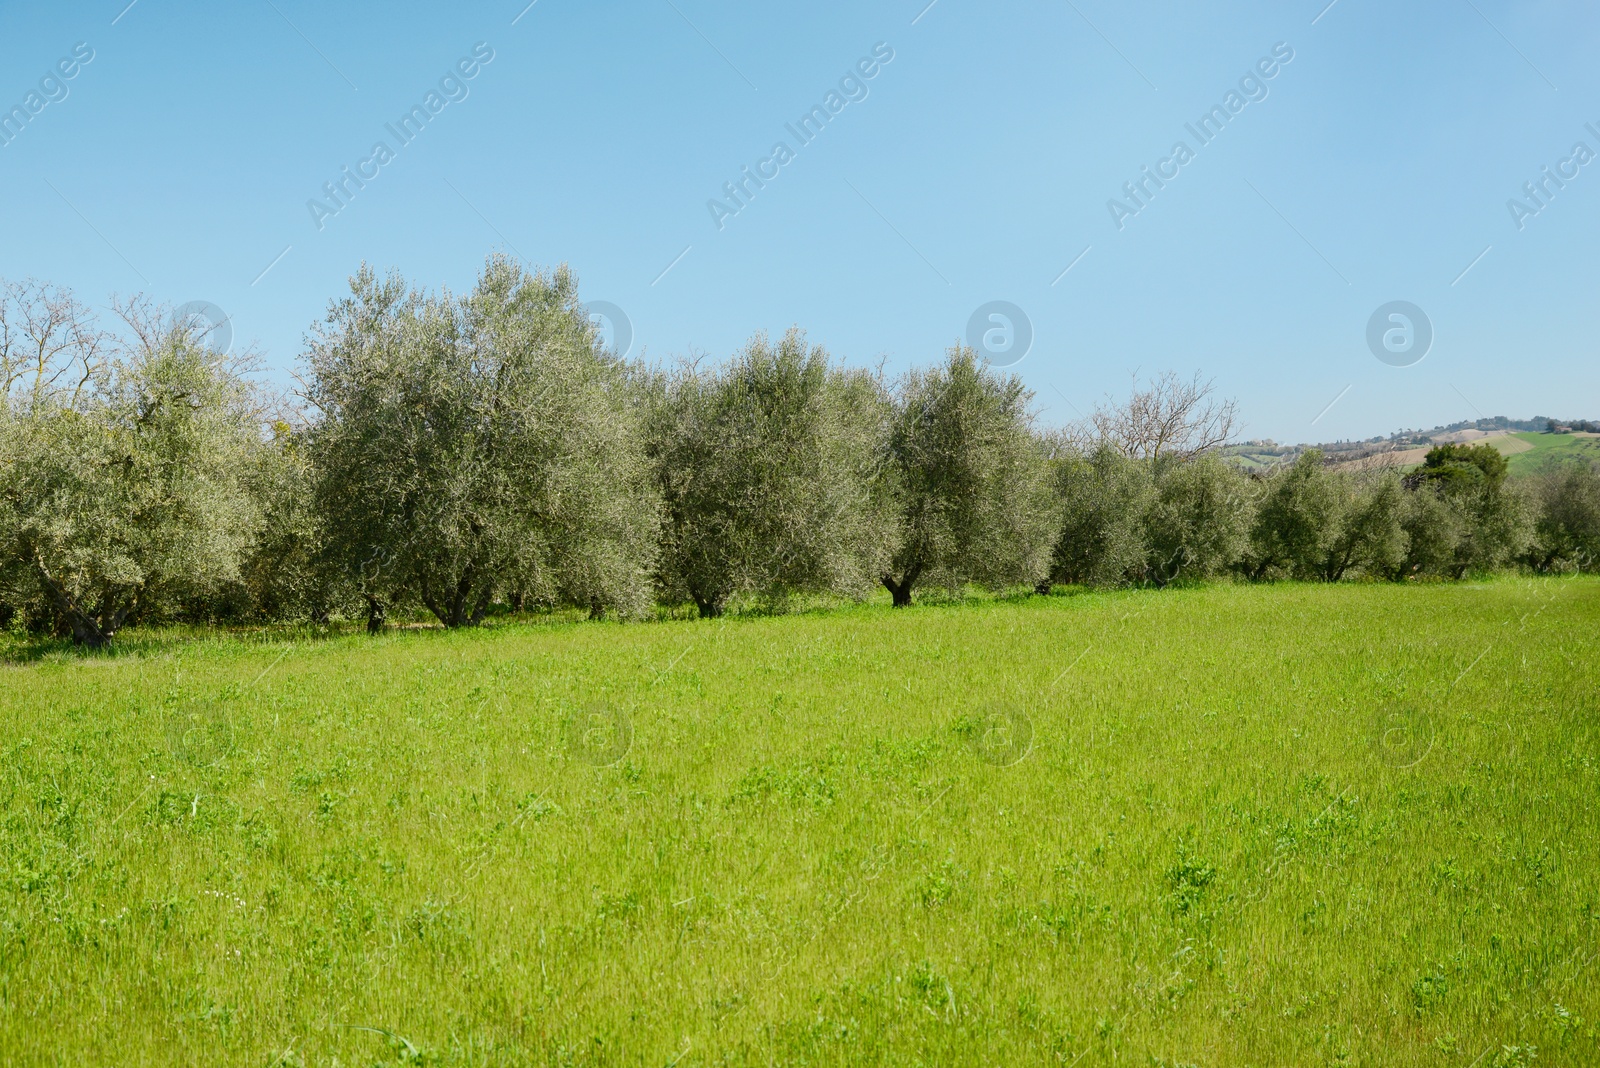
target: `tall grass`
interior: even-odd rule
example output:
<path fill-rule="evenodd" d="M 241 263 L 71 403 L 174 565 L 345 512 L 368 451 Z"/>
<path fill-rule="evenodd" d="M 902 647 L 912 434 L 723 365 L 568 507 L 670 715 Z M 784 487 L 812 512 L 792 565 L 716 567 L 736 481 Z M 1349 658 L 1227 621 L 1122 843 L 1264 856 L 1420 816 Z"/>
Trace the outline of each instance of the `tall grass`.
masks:
<path fill-rule="evenodd" d="M 113 658 L 53 657 L 0 668 L 0 1059 L 9 1064 L 764 1064 L 915 1063 L 1500 1065 L 1600 1063 L 1599 581 L 1554 579 L 1465 585 L 1220 587 L 653 625 L 590 623 L 316 639 L 193 642 L 133 633 Z"/>

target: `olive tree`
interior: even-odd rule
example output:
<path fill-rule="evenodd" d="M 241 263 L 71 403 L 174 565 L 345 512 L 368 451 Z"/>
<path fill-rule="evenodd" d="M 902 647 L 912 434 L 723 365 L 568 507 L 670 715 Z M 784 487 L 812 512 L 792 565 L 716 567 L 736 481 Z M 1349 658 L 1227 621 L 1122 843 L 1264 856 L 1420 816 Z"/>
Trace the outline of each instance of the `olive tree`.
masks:
<path fill-rule="evenodd" d="M 1036 589 L 1045 593 L 1054 582 L 1107 587 L 1119 583 L 1140 571 L 1146 556 L 1145 517 L 1154 495 L 1151 465 L 1128 457 L 1103 443 L 1087 455 L 1069 446 L 1052 458 L 1050 482 L 1060 526 L 1047 577 Z"/>
<path fill-rule="evenodd" d="M 876 584 L 885 562 L 888 528 L 885 510 L 869 476 L 888 407 L 876 376 L 835 366 L 821 347 L 808 347 L 804 333 L 791 328 L 776 345 L 759 334 L 725 366 L 706 369 L 690 363 L 657 378 L 649 432 L 650 448 L 665 511 L 660 577 L 663 595 L 671 600 L 692 599 L 703 617 L 720 616 L 735 595 L 756 594 L 778 602 L 794 592 L 829 592 L 859 596 Z"/>
<path fill-rule="evenodd" d="M 1255 499 L 1249 477 L 1211 452 L 1188 460 L 1172 456 L 1154 463 L 1155 497 L 1145 516 L 1146 555 L 1143 578 L 1155 585 L 1165 586 L 1181 577 L 1200 579 L 1214 577 L 1235 566 L 1246 554 Z"/>
<path fill-rule="evenodd" d="M 1345 474 L 1336 479 L 1338 525 L 1316 564 L 1314 575 L 1324 581 L 1337 582 L 1353 571 L 1382 578 L 1390 576 L 1405 557 L 1406 537 L 1402 523 L 1404 495 L 1399 477 L 1389 470 Z"/>
<path fill-rule="evenodd" d="M 889 428 L 887 462 L 879 477 L 894 507 L 894 547 L 881 580 L 897 607 L 910 606 L 915 585 L 929 580 L 953 587 L 974 581 L 995 589 L 1022 583 L 1034 585 L 1048 574 L 1058 521 L 1050 499 L 1045 453 L 1032 431 L 1031 394 L 1016 377 L 999 375 L 978 360 L 972 349 L 959 345 L 948 350 L 945 361 L 930 370 L 909 372 L 900 383 Z"/>
<path fill-rule="evenodd" d="M 1536 506 L 1535 540 L 1529 552 L 1529 562 L 1540 571 L 1576 570 L 1589 571 L 1600 570 L 1600 470 L 1590 463 L 1571 463 L 1558 466 L 1537 476 L 1532 486 Z"/>
<path fill-rule="evenodd" d="M 1263 481 L 1252 525 L 1249 549 L 1241 568 L 1253 580 L 1282 574 L 1300 579 L 1336 582 L 1357 571 L 1388 577 L 1399 564 L 1406 543 L 1401 524 L 1402 491 L 1398 476 L 1387 470 L 1349 471 L 1330 468 L 1320 450 L 1311 449 Z"/>
<path fill-rule="evenodd" d="M 317 473 L 316 502 L 327 540 L 326 557 L 367 602 L 371 630 L 398 596 L 416 596 L 447 628 L 478 624 L 498 595 L 637 613 L 648 604 L 657 515 L 639 432 L 640 412 L 618 360 L 603 350 L 567 269 L 532 274 L 510 258 L 491 257 L 471 293 L 461 298 L 412 290 L 396 275 L 381 280 L 366 266 L 351 281 L 351 296 L 335 303 L 308 346 L 304 394 L 316 413 L 309 444 Z"/>
<path fill-rule="evenodd" d="M 1453 571 L 1457 548 L 1462 538 L 1465 518 L 1459 509 L 1452 507 L 1434 482 L 1408 479 L 1399 516 L 1405 541 L 1405 550 L 1399 565 L 1390 575 L 1395 580 L 1448 575 Z"/>
<path fill-rule="evenodd" d="M 270 438 L 257 449 L 245 474 L 249 491 L 256 504 L 259 519 L 251 546 L 240 562 L 238 579 L 227 592 L 231 612 L 237 616 L 262 620 L 328 622 L 333 612 L 346 610 L 354 602 L 354 592 L 324 560 L 325 534 L 315 503 L 316 477 L 304 431 L 280 420 L 272 425 Z"/>
<path fill-rule="evenodd" d="M 243 359 L 220 358 L 201 345 L 199 334 L 139 300 L 119 306 L 122 329 L 103 331 L 89 311 L 63 291 L 29 284 L 6 287 L 0 337 L 5 409 L 0 416 L 0 550 L 15 597 L 47 605 L 56 627 L 84 646 L 103 647 L 132 619 L 157 617 L 187 597 L 203 596 L 234 577 L 255 525 L 253 506 L 242 474 L 259 439 L 259 413 Z"/>
<path fill-rule="evenodd" d="M 1448 558 L 1440 557 L 1429 567 L 1457 580 L 1467 573 L 1497 570 L 1522 555 L 1533 540 L 1533 509 L 1519 487 L 1508 480 L 1509 462 L 1491 445 L 1444 444 L 1432 448 L 1411 480 L 1415 494 L 1433 494 L 1448 513 L 1437 531 L 1418 531 L 1423 537 L 1452 543 Z M 1439 517 L 1438 511 L 1421 505 L 1415 515 Z"/>
<path fill-rule="evenodd" d="M 1311 449 L 1301 454 L 1293 463 L 1273 473 L 1265 482 L 1252 523 L 1246 569 L 1252 579 L 1259 580 L 1276 571 L 1300 577 L 1318 576 L 1340 533 L 1343 499 L 1340 477 L 1325 466 L 1321 450 Z"/>

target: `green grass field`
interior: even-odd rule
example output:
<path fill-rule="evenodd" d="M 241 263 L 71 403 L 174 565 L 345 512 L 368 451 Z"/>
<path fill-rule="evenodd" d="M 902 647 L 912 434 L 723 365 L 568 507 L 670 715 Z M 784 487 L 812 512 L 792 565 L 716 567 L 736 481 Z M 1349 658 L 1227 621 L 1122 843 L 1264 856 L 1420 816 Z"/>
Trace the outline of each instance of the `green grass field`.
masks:
<path fill-rule="evenodd" d="M 1554 463 L 1584 460 L 1600 465 L 1600 437 L 1575 434 L 1547 434 L 1522 431 L 1509 436 L 1531 444 L 1532 450 L 1514 454 L 1508 457 L 1511 473 L 1520 475 L 1535 473 Z"/>
<path fill-rule="evenodd" d="M 269 634 L 208 640 L 130 631 L 107 658 L 12 647 L 0 672 L 3 826 L 0 836 L 0 1061 L 8 1065 L 743 1064 L 1504 1065 L 1600 1064 L 1600 580 L 1506 580 L 1460 585 L 1231 587 L 1063 596 L 701 622 L 512 624 L 481 631 L 318 638 Z"/>

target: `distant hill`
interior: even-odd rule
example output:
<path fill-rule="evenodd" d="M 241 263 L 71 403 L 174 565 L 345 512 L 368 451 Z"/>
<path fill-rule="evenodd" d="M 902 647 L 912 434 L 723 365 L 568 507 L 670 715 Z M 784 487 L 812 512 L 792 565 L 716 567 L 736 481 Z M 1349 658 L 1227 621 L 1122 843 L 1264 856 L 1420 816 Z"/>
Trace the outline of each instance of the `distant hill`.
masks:
<path fill-rule="evenodd" d="M 1269 439 L 1248 441 L 1225 447 L 1224 454 L 1246 470 L 1262 471 L 1290 462 L 1309 449 L 1321 449 L 1329 463 L 1345 466 L 1409 466 L 1421 462 L 1429 447 L 1446 442 L 1486 441 L 1511 458 L 1512 472 L 1522 474 L 1570 456 L 1582 456 L 1600 461 L 1600 420 L 1558 420 L 1543 416 L 1526 419 L 1512 419 L 1502 416 L 1454 423 L 1425 430 L 1407 430 L 1365 440 L 1283 445 Z"/>
<path fill-rule="evenodd" d="M 1510 456 L 1510 469 L 1513 474 L 1528 474 L 1550 465 L 1580 459 L 1600 464 L 1600 435 L 1592 432 L 1572 432 L 1568 433 L 1521 433 L 1514 436 L 1530 445 L 1527 450 Z"/>

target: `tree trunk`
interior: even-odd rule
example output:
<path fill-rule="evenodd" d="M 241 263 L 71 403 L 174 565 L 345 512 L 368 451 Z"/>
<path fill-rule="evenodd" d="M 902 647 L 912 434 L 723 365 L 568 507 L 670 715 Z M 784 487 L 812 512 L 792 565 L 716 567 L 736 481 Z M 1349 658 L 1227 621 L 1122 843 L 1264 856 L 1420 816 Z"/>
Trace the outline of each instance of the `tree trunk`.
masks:
<path fill-rule="evenodd" d="M 912 594 L 913 588 L 923 569 L 922 562 L 915 562 L 906 568 L 903 574 L 898 580 L 891 574 L 882 575 L 881 583 L 891 593 L 893 606 L 897 608 L 909 607 L 912 603 Z"/>
<path fill-rule="evenodd" d="M 480 624 L 493 600 L 494 588 L 492 584 L 485 587 L 480 594 L 477 602 L 467 620 L 466 625 L 476 627 Z"/>
<path fill-rule="evenodd" d="M 102 598 L 95 611 L 89 612 L 64 597 L 61 607 L 71 628 L 73 643 L 92 649 L 106 648 L 132 609 L 132 605 L 116 610 L 111 609 L 107 603 L 110 599 L 109 595 Z"/>
<path fill-rule="evenodd" d="M 370 595 L 364 595 L 368 609 L 368 613 L 366 629 L 369 635 L 377 635 L 383 631 L 386 620 L 386 605 L 378 599 Z"/>
<path fill-rule="evenodd" d="M 433 589 L 425 579 L 421 583 L 419 593 L 424 603 L 445 628 L 452 629 L 478 625 L 486 611 L 491 600 L 493 591 L 492 584 L 481 590 L 475 603 L 471 600 L 476 573 L 476 568 L 469 564 L 453 587 L 447 589 L 448 597 L 441 599 L 435 596 Z"/>
<path fill-rule="evenodd" d="M 98 650 L 107 647 L 115 633 L 137 605 L 137 594 L 123 608 L 114 608 L 115 601 L 110 593 L 103 594 L 96 609 L 92 612 L 85 609 L 55 580 L 36 551 L 33 563 L 55 610 L 58 631 L 64 622 L 69 630 L 74 644 Z"/>
<path fill-rule="evenodd" d="M 464 626 L 467 622 L 467 596 L 469 592 L 468 584 L 470 580 L 468 575 L 464 574 L 458 582 L 449 602 L 447 616 L 443 621 L 446 627 L 453 629 Z"/>
<path fill-rule="evenodd" d="M 71 618 L 73 644 L 96 650 L 108 647 L 113 635 L 104 631 L 92 621 L 76 612 Z"/>

